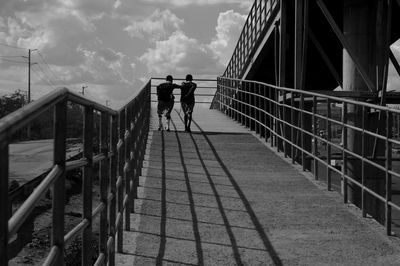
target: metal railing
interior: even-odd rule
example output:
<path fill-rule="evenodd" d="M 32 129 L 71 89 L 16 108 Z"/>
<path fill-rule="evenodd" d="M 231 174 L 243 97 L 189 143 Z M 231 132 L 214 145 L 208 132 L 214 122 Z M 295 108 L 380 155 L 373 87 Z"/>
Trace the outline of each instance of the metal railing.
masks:
<path fill-rule="evenodd" d="M 206 104 L 208 105 L 212 102 L 217 90 L 217 79 L 194 79 L 193 82 L 197 83 L 197 87 L 195 92 L 196 100 L 196 104 Z M 165 78 L 155 77 L 151 77 L 151 102 L 157 102 L 156 91 L 156 87 L 161 83 L 165 82 Z M 178 78 L 173 81 L 179 85 L 181 84 L 179 83 L 186 80 L 182 78 Z M 178 90 L 173 92 L 175 96 L 180 95 L 180 91 Z M 179 103 L 179 97 L 175 97 L 175 103 Z"/>
<path fill-rule="evenodd" d="M 218 81 L 218 89 L 212 106 L 264 137 L 268 142 L 286 157 L 291 158 L 292 162 L 302 165 L 303 170 L 312 172 L 315 178 L 326 182 L 328 190 L 335 189 L 342 193 L 344 202 L 360 200 L 358 205 L 361 209 L 363 217 L 373 213 L 375 219 L 386 225 L 386 231 L 388 235 L 392 234 L 392 211 L 400 211 L 399 200 L 392 201 L 392 192 L 400 188 L 392 186 L 400 182 L 392 182 L 392 178 L 396 180 L 400 178 L 400 159 L 393 156 L 400 152 L 400 110 L 347 99 L 329 96 L 323 94 L 278 87 L 260 82 L 220 77 Z M 355 190 L 359 193 L 360 198 L 350 198 Z M 350 143 L 350 138 L 354 138 L 354 143 Z"/>
<path fill-rule="evenodd" d="M 280 0 L 255 0 L 243 28 L 237 44 L 223 76 L 233 78 L 242 78 L 243 72 L 251 62 L 253 54 L 259 46 L 265 33 L 271 26 L 280 6 Z"/>
<path fill-rule="evenodd" d="M 52 210 L 51 243 L 50 250 L 43 265 L 64 265 L 64 248 L 79 235 L 82 235 L 82 265 L 92 265 L 93 246 L 92 241 L 93 234 L 92 229 L 93 220 L 99 216 L 99 255 L 94 265 L 115 265 L 115 245 L 118 252 L 122 252 L 123 230 L 123 223 L 126 230 L 130 230 L 130 217 L 131 209 L 130 202 L 135 196 L 145 151 L 149 128 L 150 110 L 150 80 L 142 90 L 124 106 L 116 111 L 88 99 L 65 88 L 59 89 L 1 119 L 0 124 L 0 257 L 0 265 L 8 265 L 8 241 L 18 230 L 33 210 L 41 198 L 51 189 L 52 193 Z M 9 145 L 12 134 L 30 123 L 41 114 L 50 109 L 54 109 L 54 130 L 53 167 L 49 173 L 15 212 L 9 217 L 8 187 L 9 179 Z M 83 210 L 81 222 L 71 230 L 65 233 L 64 223 L 65 201 L 65 180 L 66 172 L 79 168 L 83 168 L 82 189 Z M 82 159 L 66 162 L 66 136 L 67 106 L 68 102 L 82 105 L 84 112 L 83 139 L 83 155 Z M 92 206 L 92 193 L 95 165 L 98 165 L 99 172 L 100 202 L 97 206 Z M 95 117 L 100 117 L 99 144 L 99 153 L 94 155 L 93 146 Z"/>

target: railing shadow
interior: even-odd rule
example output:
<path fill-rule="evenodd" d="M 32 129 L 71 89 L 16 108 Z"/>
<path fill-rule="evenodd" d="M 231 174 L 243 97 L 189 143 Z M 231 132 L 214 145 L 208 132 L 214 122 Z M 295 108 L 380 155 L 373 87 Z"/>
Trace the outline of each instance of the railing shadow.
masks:
<path fill-rule="evenodd" d="M 254 210 L 252 208 L 250 203 L 242 190 L 224 163 L 213 144 L 208 136 L 208 132 L 204 132 L 200 126 L 193 119 L 193 123 L 199 128 L 200 132 L 207 144 L 216 160 L 226 176 L 229 180 L 236 193 L 239 195 L 240 199 L 244 206 L 247 213 L 250 217 L 252 223 L 259 236 L 262 241 L 264 247 L 274 264 L 275 265 L 282 265 L 282 262 L 270 241 Z M 211 175 L 210 171 L 207 167 L 201 154 L 199 145 L 193 135 L 194 134 L 189 134 L 191 140 L 194 146 L 197 155 L 213 193 L 218 205 L 218 209 L 222 217 L 224 226 L 229 237 L 235 261 L 237 265 L 244 265 L 240 254 L 238 245 L 230 223 L 228 218 L 220 196 Z M 175 131 L 181 157 L 182 165 L 185 165 L 182 151 L 182 147 L 179 135 L 177 131 Z M 193 206 L 195 202 L 190 202 L 193 218 L 195 213 Z M 200 242 L 197 247 L 201 248 L 201 239 L 196 238 L 196 243 Z M 193 219 L 193 227 L 198 222 L 194 219 Z M 183 119 L 180 114 L 176 112 L 182 121 Z M 175 123 L 173 123 L 174 128 L 176 129 Z M 214 131 L 209 134 L 216 134 Z M 187 192 L 191 195 L 191 190 Z M 199 255 L 199 249 L 198 250 Z"/>

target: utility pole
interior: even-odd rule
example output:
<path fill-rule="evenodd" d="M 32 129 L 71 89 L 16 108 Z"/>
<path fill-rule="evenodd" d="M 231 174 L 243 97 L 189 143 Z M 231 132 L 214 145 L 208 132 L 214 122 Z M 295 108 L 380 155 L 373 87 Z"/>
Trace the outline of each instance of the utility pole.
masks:
<path fill-rule="evenodd" d="M 33 51 L 37 51 L 37 49 L 28 49 L 28 57 L 23 57 L 28 59 L 28 92 L 27 99 L 28 105 L 31 101 L 31 65 L 38 64 L 36 63 L 31 63 L 31 52 Z M 29 141 L 31 133 L 31 128 L 30 123 L 27 127 L 27 137 Z"/>
<path fill-rule="evenodd" d="M 28 105 L 31 101 L 31 65 L 38 64 L 36 63 L 31 63 L 31 52 L 33 51 L 37 51 L 37 49 L 28 49 Z"/>
<path fill-rule="evenodd" d="M 82 86 L 82 95 L 84 95 L 84 92 L 87 87 L 88 89 L 88 86 Z"/>

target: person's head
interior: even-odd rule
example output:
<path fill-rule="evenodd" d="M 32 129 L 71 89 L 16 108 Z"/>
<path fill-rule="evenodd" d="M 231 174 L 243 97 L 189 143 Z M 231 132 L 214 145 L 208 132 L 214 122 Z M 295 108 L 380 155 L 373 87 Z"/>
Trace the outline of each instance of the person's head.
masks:
<path fill-rule="evenodd" d="M 191 74 L 187 74 L 186 77 L 186 81 L 192 81 L 193 80 L 193 76 Z"/>
<path fill-rule="evenodd" d="M 172 83 L 173 81 L 173 77 L 171 75 L 167 75 L 166 80 L 168 82 Z"/>

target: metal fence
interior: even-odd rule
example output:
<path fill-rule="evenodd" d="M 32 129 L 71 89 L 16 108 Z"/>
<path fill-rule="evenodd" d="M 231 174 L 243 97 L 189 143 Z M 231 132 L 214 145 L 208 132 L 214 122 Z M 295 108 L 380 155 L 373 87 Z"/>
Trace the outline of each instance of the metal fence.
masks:
<path fill-rule="evenodd" d="M 280 0 L 255 0 L 243 28 L 237 44 L 223 76 L 234 78 L 242 77 L 244 71 L 251 62 L 254 52 L 259 45 L 266 30 L 268 30 L 272 24 L 273 20 L 278 12 L 280 5 Z"/>
<path fill-rule="evenodd" d="M 326 181 L 328 190 L 335 189 L 342 193 L 344 202 L 351 201 L 361 208 L 363 217 L 369 214 L 386 226 L 386 231 L 388 235 L 392 234 L 392 225 L 396 222 L 392 218 L 392 211 L 396 213 L 398 222 L 400 207 L 400 198 L 396 196 L 400 190 L 399 182 L 400 174 L 400 167 L 398 154 L 400 150 L 399 128 L 400 110 L 347 99 L 329 96 L 322 94 L 279 87 L 259 82 L 220 77 L 218 81 L 218 88 L 212 107 L 217 109 L 264 137 L 268 142 L 286 157 L 291 158 L 292 162 L 302 165 L 303 170 L 313 172 L 315 179 Z"/>
<path fill-rule="evenodd" d="M 138 94 L 119 110 L 114 110 L 90 100 L 65 88 L 57 90 L 5 117 L 0 120 L 0 265 L 8 265 L 8 256 L 7 252 L 9 239 L 17 232 L 39 201 L 50 189 L 52 193 L 52 210 L 51 247 L 43 265 L 64 265 L 64 247 L 78 236 L 82 235 L 82 265 L 92 265 L 93 246 L 92 241 L 93 236 L 92 225 L 95 218 L 99 218 L 99 255 L 94 265 L 114 265 L 115 255 L 115 245 L 118 252 L 122 252 L 123 230 L 123 220 L 125 216 L 125 229 L 130 230 L 130 218 L 131 208 L 130 203 L 135 196 L 145 151 L 149 128 L 150 110 L 150 80 Z M 54 130 L 53 167 L 49 173 L 10 218 L 9 214 L 9 203 L 8 195 L 9 173 L 9 145 L 12 134 L 30 123 L 41 114 L 54 108 Z M 65 178 L 67 171 L 83 168 L 82 193 L 83 210 L 81 222 L 71 230 L 65 233 L 64 223 L 65 203 Z M 83 138 L 83 159 L 66 162 L 66 133 L 67 105 L 70 102 L 81 105 L 84 113 Z M 99 168 L 100 203 L 96 206 L 92 206 L 92 191 L 95 167 Z M 100 117 L 99 142 L 99 152 L 94 155 L 94 117 Z"/>
<path fill-rule="evenodd" d="M 217 79 L 193 79 L 193 82 L 197 84 L 197 87 L 195 92 L 196 98 L 196 104 L 204 104 L 207 106 L 209 106 L 215 96 L 217 88 Z M 155 77 L 151 77 L 151 102 L 157 102 L 156 91 L 156 87 L 161 83 L 165 82 L 165 78 Z M 181 82 L 186 80 L 182 78 L 173 79 L 175 83 L 179 84 Z M 179 98 L 175 98 L 175 103 L 179 102 Z M 180 95 L 180 92 L 178 93 L 174 91 L 174 95 Z"/>

